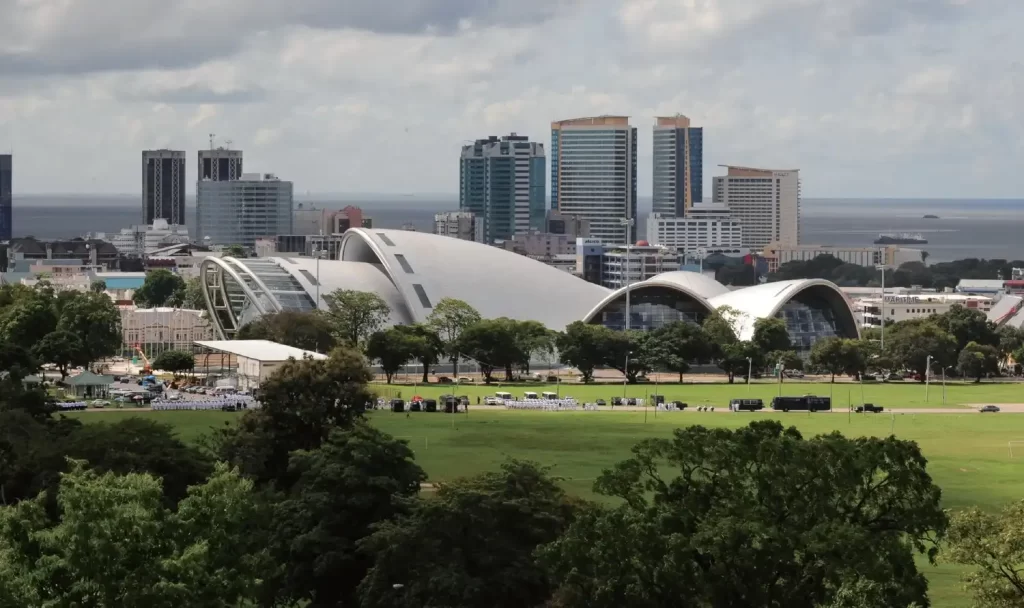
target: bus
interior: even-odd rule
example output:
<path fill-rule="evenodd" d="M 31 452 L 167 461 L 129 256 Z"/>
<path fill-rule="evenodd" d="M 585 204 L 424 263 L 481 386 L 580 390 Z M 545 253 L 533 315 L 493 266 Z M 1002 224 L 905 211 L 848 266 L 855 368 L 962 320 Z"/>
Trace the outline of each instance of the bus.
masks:
<path fill-rule="evenodd" d="M 772 409 L 783 412 L 794 411 L 807 411 L 814 412 L 831 410 L 831 398 L 827 397 L 820 397 L 809 395 L 799 397 L 791 396 L 776 397 L 772 399 Z"/>

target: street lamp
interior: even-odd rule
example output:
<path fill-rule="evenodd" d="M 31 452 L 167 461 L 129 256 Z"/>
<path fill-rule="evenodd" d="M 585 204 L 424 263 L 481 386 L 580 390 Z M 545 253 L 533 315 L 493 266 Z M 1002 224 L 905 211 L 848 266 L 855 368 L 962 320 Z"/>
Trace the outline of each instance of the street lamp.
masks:
<path fill-rule="evenodd" d="M 930 366 L 931 360 L 935 357 L 928 355 L 926 359 L 925 383 L 926 385 L 926 402 L 928 402 L 929 387 L 930 381 Z"/>
<path fill-rule="evenodd" d="M 881 270 L 881 302 L 880 349 L 884 349 L 884 337 L 885 315 L 885 265 L 876 265 L 876 270 Z"/>
<path fill-rule="evenodd" d="M 626 401 L 626 394 L 628 378 L 628 370 L 629 358 L 632 353 L 631 351 L 628 351 L 625 358 L 624 374 L 623 387 L 623 400 Z"/>
<path fill-rule="evenodd" d="M 620 225 L 626 226 L 626 248 L 625 271 L 626 278 L 625 281 L 626 294 L 625 307 L 625 320 L 624 327 L 626 331 L 630 330 L 630 272 L 630 243 L 634 218 L 628 217 L 619 219 Z"/>
<path fill-rule="evenodd" d="M 747 393 L 749 394 L 750 390 L 750 386 L 752 373 L 752 357 L 747 357 L 748 364 L 747 385 L 748 390 Z"/>
<path fill-rule="evenodd" d="M 706 257 L 708 252 L 705 248 L 699 248 L 694 252 L 698 257 L 699 263 L 700 273 L 703 274 L 703 262 Z"/>

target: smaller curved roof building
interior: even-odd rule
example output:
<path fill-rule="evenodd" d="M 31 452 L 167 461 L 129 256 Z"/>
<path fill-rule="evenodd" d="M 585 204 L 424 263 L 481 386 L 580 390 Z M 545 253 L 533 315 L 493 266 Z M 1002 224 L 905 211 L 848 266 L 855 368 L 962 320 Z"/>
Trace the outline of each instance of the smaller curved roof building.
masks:
<path fill-rule="evenodd" d="M 792 341 L 798 350 L 806 351 L 819 339 L 832 336 L 859 338 L 859 328 L 848 300 L 838 287 L 827 281 L 814 279 L 777 282 L 732 290 L 712 279 L 698 273 L 681 271 L 662 274 L 611 293 L 588 312 L 585 321 L 617 329 L 625 329 L 626 294 L 629 293 L 630 329 L 652 330 L 682 319 L 700 324 L 711 312 L 726 306 L 736 311 L 733 317 L 738 339 L 751 340 L 756 319 L 776 317 L 785 320 Z"/>

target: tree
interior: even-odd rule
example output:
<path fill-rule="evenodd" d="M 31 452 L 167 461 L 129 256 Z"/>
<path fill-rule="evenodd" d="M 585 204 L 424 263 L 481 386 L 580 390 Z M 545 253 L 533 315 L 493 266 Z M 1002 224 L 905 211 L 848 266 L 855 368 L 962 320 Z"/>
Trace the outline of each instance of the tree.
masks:
<path fill-rule="evenodd" d="M 775 351 L 784 351 L 792 349 L 787 327 L 784 319 L 773 318 L 760 318 L 755 321 L 754 326 L 754 332 L 752 338 L 753 343 L 764 353 Z"/>
<path fill-rule="evenodd" d="M 678 321 L 664 326 L 654 331 L 651 343 L 652 353 L 660 367 L 679 374 L 679 381 L 683 382 L 683 374 L 689 371 L 691 362 L 707 359 L 710 350 L 707 345 L 706 337 L 699 326 L 686 321 Z"/>
<path fill-rule="evenodd" d="M 52 522 L 46 513 L 42 498 L 0 508 L 0 606 L 122 606 L 126 608 L 174 608 L 180 606 L 217 606 L 252 605 L 257 598 L 261 579 L 275 566 L 267 560 L 260 528 L 265 519 L 252 495 L 252 483 L 220 466 L 207 483 L 192 488 L 175 512 L 165 508 L 159 480 L 146 474 L 99 475 L 78 463 L 60 479 L 58 520 Z"/>
<path fill-rule="evenodd" d="M 104 294 L 72 292 L 62 306 L 57 329 L 78 336 L 83 345 L 83 359 L 90 363 L 104 357 L 113 355 L 120 350 L 122 339 L 120 314 L 111 299 Z"/>
<path fill-rule="evenodd" d="M 528 374 L 530 370 L 530 361 L 533 356 L 544 354 L 550 354 L 554 348 L 554 334 L 538 321 L 528 320 L 526 321 L 516 321 L 514 327 L 515 339 L 515 348 L 522 357 L 517 363 L 522 370 Z"/>
<path fill-rule="evenodd" d="M 280 582 L 279 599 L 317 606 L 356 606 L 355 594 L 357 587 L 372 564 L 372 555 L 358 547 L 359 541 L 369 536 L 374 527 L 408 511 L 411 498 L 418 493 L 426 474 L 415 463 L 413 453 L 404 441 L 397 440 L 361 422 L 348 430 L 335 429 L 318 449 L 294 452 L 290 459 L 290 470 L 297 480 L 290 492 L 275 508 L 271 553 L 279 563 L 288 565 Z"/>
<path fill-rule="evenodd" d="M 134 303 L 141 308 L 154 308 L 168 306 L 180 306 L 185 297 L 186 285 L 182 277 L 166 269 L 157 269 L 147 273 L 143 285 L 135 291 L 133 298 Z"/>
<path fill-rule="evenodd" d="M 957 342 L 957 352 L 961 351 L 971 342 L 986 346 L 999 346 L 1000 338 L 996 330 L 995 324 L 988 320 L 986 315 L 982 311 L 967 308 L 955 303 L 947 312 L 932 316 L 931 321 L 951 335 Z"/>
<path fill-rule="evenodd" d="M 282 311 L 261 316 L 256 320 L 242 327 L 236 335 L 236 339 L 256 339 L 269 340 L 305 350 L 320 352 L 329 352 L 337 345 L 333 333 L 334 329 L 327 317 L 319 311 L 304 312 L 298 311 Z"/>
<path fill-rule="evenodd" d="M 734 382 L 736 376 L 747 378 L 749 373 L 753 370 L 763 369 L 765 361 L 765 354 L 751 340 L 741 342 L 734 342 L 715 346 L 719 353 L 717 364 L 726 374 L 730 385 Z"/>
<path fill-rule="evenodd" d="M 261 387 L 262 408 L 247 411 L 237 426 L 223 429 L 215 436 L 213 448 L 221 459 L 238 466 L 244 474 L 262 483 L 274 482 L 281 490 L 289 487 L 295 480 L 288 470 L 288 457 L 294 450 L 314 450 L 337 428 L 349 428 L 360 418 L 373 397 L 366 388 L 372 376 L 361 353 L 346 347 L 340 347 L 331 352 L 326 360 L 288 360 Z"/>
<path fill-rule="evenodd" d="M 186 309 L 197 310 L 205 310 L 206 306 L 205 299 L 202 292 L 202 285 L 200 277 L 193 277 L 185 281 L 185 289 L 181 306 Z"/>
<path fill-rule="evenodd" d="M 1000 512 L 990 513 L 975 507 L 951 514 L 948 538 L 948 560 L 970 568 L 963 576 L 967 589 L 972 593 L 979 608 L 1018 608 L 1024 605 L 1024 570 L 1020 567 L 1024 562 L 1024 531 L 1021 526 L 1024 516 L 1024 500 L 1019 500 L 1003 507 Z"/>
<path fill-rule="evenodd" d="M 520 350 L 521 343 L 517 342 L 518 321 L 507 318 L 481 320 L 463 329 L 459 336 L 456 347 L 462 355 L 477 362 L 485 378 L 485 382 L 490 383 L 494 369 L 504 369 L 506 381 L 513 381 L 513 367 L 524 359 L 525 354 Z"/>
<path fill-rule="evenodd" d="M 1011 354 L 1018 349 L 1024 346 L 1024 330 L 1015 327 L 1011 325 L 1005 325 L 998 328 L 997 332 L 999 353 L 1004 357 Z"/>
<path fill-rule="evenodd" d="M 975 342 L 968 342 L 960 352 L 957 361 L 957 369 L 961 376 L 974 378 L 976 383 L 989 374 L 997 374 L 999 367 L 999 356 L 995 347 L 979 344 Z"/>
<path fill-rule="evenodd" d="M 675 430 L 672 439 L 648 439 L 634 447 L 632 457 L 600 475 L 594 490 L 621 501 L 618 507 L 584 509 L 562 537 L 540 550 L 540 557 L 559 582 L 555 604 L 562 607 L 769 606 L 812 608 L 829 605 L 855 586 L 870 585 L 884 595 L 876 605 L 892 606 L 927 605 L 927 583 L 914 562 L 915 551 L 934 557 L 947 520 L 940 503 L 941 493 L 926 471 L 926 461 L 916 443 L 891 437 L 850 439 L 834 433 L 805 440 L 795 428 L 785 428 L 778 422 L 765 419 L 734 431 L 691 426 Z"/>
<path fill-rule="evenodd" d="M 468 327 L 480 321 L 482 317 L 472 306 L 461 300 L 446 297 L 440 300 L 427 318 L 427 323 L 440 338 L 444 345 L 449 359 L 453 366 L 453 374 L 458 377 L 458 364 L 460 359 L 459 344 L 459 339 L 463 331 Z"/>
<path fill-rule="evenodd" d="M 444 345 L 440 338 L 431 326 L 424 324 L 395 326 L 396 330 L 404 334 L 410 342 L 412 357 L 420 362 L 422 366 L 422 382 L 426 385 L 429 381 L 430 368 L 437 364 L 444 352 Z"/>
<path fill-rule="evenodd" d="M 122 475 L 132 473 L 146 473 L 160 480 L 165 501 L 171 507 L 186 497 L 188 488 L 204 482 L 214 469 L 212 461 L 206 453 L 183 442 L 171 425 L 143 418 L 131 417 L 111 423 L 101 422 L 78 426 L 63 439 L 62 450 L 67 457 L 87 462 L 89 467 L 101 473 L 111 472 Z M 66 470 L 63 466 L 58 471 Z"/>
<path fill-rule="evenodd" d="M 651 334 L 640 331 L 615 331 L 609 330 L 601 351 L 603 355 L 602 363 L 607 367 L 620 371 L 626 378 L 627 382 L 631 384 L 635 383 L 640 375 L 645 374 L 654 368 L 657 358 L 657 354 Z"/>
<path fill-rule="evenodd" d="M 232 257 L 242 259 L 247 257 L 246 249 L 241 244 L 233 244 L 223 248 L 222 254 L 227 257 Z"/>
<path fill-rule="evenodd" d="M 594 369 L 603 363 L 604 357 L 602 351 L 607 342 L 610 330 L 604 326 L 577 321 L 568 325 L 565 331 L 558 334 L 555 339 L 555 343 L 561 362 L 576 368 L 581 373 L 584 384 L 592 381 Z"/>
<path fill-rule="evenodd" d="M 361 291 L 338 289 L 325 296 L 329 309 L 326 316 L 333 328 L 333 332 L 339 343 L 347 343 L 354 347 L 359 347 L 372 334 L 382 328 L 392 313 L 386 302 L 378 294 Z"/>
<path fill-rule="evenodd" d="M 895 325 L 886 337 L 886 355 L 895 364 L 915 371 L 924 380 L 929 368 L 928 359 L 930 355 L 934 365 L 949 367 L 956 359 L 957 346 L 955 338 L 931 322 L 924 320 L 916 320 Z"/>
<path fill-rule="evenodd" d="M 785 379 L 785 370 L 802 370 L 804 367 L 804 360 L 794 351 L 788 349 L 783 351 L 774 351 L 770 352 L 765 355 L 765 363 L 769 366 L 778 366 L 779 378 L 780 383 Z"/>
<path fill-rule="evenodd" d="M 359 588 L 360 604 L 367 608 L 417 608 L 425 606 L 517 608 L 527 606 L 542 606 L 551 596 L 555 581 L 533 557 L 536 550 L 559 537 L 568 526 L 574 511 L 573 504 L 546 470 L 530 463 L 511 461 L 503 464 L 500 471 L 438 485 L 436 495 L 416 502 L 411 513 L 381 524 L 361 545 L 373 558 L 373 566 Z"/>
<path fill-rule="evenodd" d="M 76 335 L 66 331 L 54 331 L 41 339 L 33 348 L 33 353 L 39 362 L 53 364 L 60 370 L 62 382 L 68 375 L 69 367 L 82 366 L 88 364 L 83 343 Z"/>
<path fill-rule="evenodd" d="M 812 346 L 809 357 L 809 363 L 815 367 L 831 374 L 831 382 L 835 383 L 835 375 L 844 373 L 847 367 L 847 357 L 848 353 L 843 339 L 838 337 L 828 337 L 817 340 Z"/>
<path fill-rule="evenodd" d="M 6 378 L 20 385 L 22 380 L 39 369 L 39 361 L 26 349 L 13 342 L 0 342 L 0 372 L 6 372 Z"/>
<path fill-rule="evenodd" d="M 90 286 L 90 291 L 98 293 L 101 293 L 107 290 L 107 283 L 103 280 L 98 279 L 91 281 Z"/>
<path fill-rule="evenodd" d="M 11 304 L 0 309 L 0 342 L 23 345 L 28 348 L 37 343 L 46 335 L 54 331 L 57 327 L 58 321 L 52 306 L 52 296 L 29 290 L 21 290 L 12 296 Z"/>
<path fill-rule="evenodd" d="M 371 360 L 378 361 L 382 370 L 385 374 L 387 383 L 391 384 L 394 374 L 402 368 L 414 355 L 415 344 L 408 334 L 395 328 L 374 332 L 366 342 L 366 356 Z"/>
<path fill-rule="evenodd" d="M 189 371 L 193 369 L 195 364 L 194 357 L 191 352 L 176 350 L 162 352 L 152 363 L 153 370 L 161 370 L 171 372 L 176 379 L 181 372 Z"/>

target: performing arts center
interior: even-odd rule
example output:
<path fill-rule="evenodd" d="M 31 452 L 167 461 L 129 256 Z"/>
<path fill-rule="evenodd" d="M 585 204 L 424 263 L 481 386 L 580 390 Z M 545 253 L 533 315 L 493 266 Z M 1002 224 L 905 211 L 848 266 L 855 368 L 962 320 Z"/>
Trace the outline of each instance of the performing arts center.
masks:
<path fill-rule="evenodd" d="M 412 231 L 353 228 L 344 233 L 339 260 L 287 257 L 245 259 L 207 258 L 200 267 L 204 297 L 220 339 L 230 339 L 239 328 L 264 314 L 280 311 L 305 311 L 328 308 L 325 297 L 338 288 L 377 293 L 391 308 L 390 324 L 423 323 L 439 301 L 447 296 L 465 301 L 487 318 L 505 317 L 539 321 L 556 331 L 579 319 L 617 329 L 625 328 L 627 289 L 609 290 L 524 256 L 482 244 Z M 698 323 L 714 309 L 727 306 L 736 311 L 735 323 L 739 339 L 750 339 L 756 319 L 775 316 L 784 320 L 796 348 L 806 352 L 817 339 L 832 336 L 858 338 L 859 331 L 850 303 L 838 287 L 828 281 L 811 279 L 768 283 L 733 290 L 700 273 L 676 270 L 628 286 L 630 329 L 651 330 L 681 319 Z"/>

